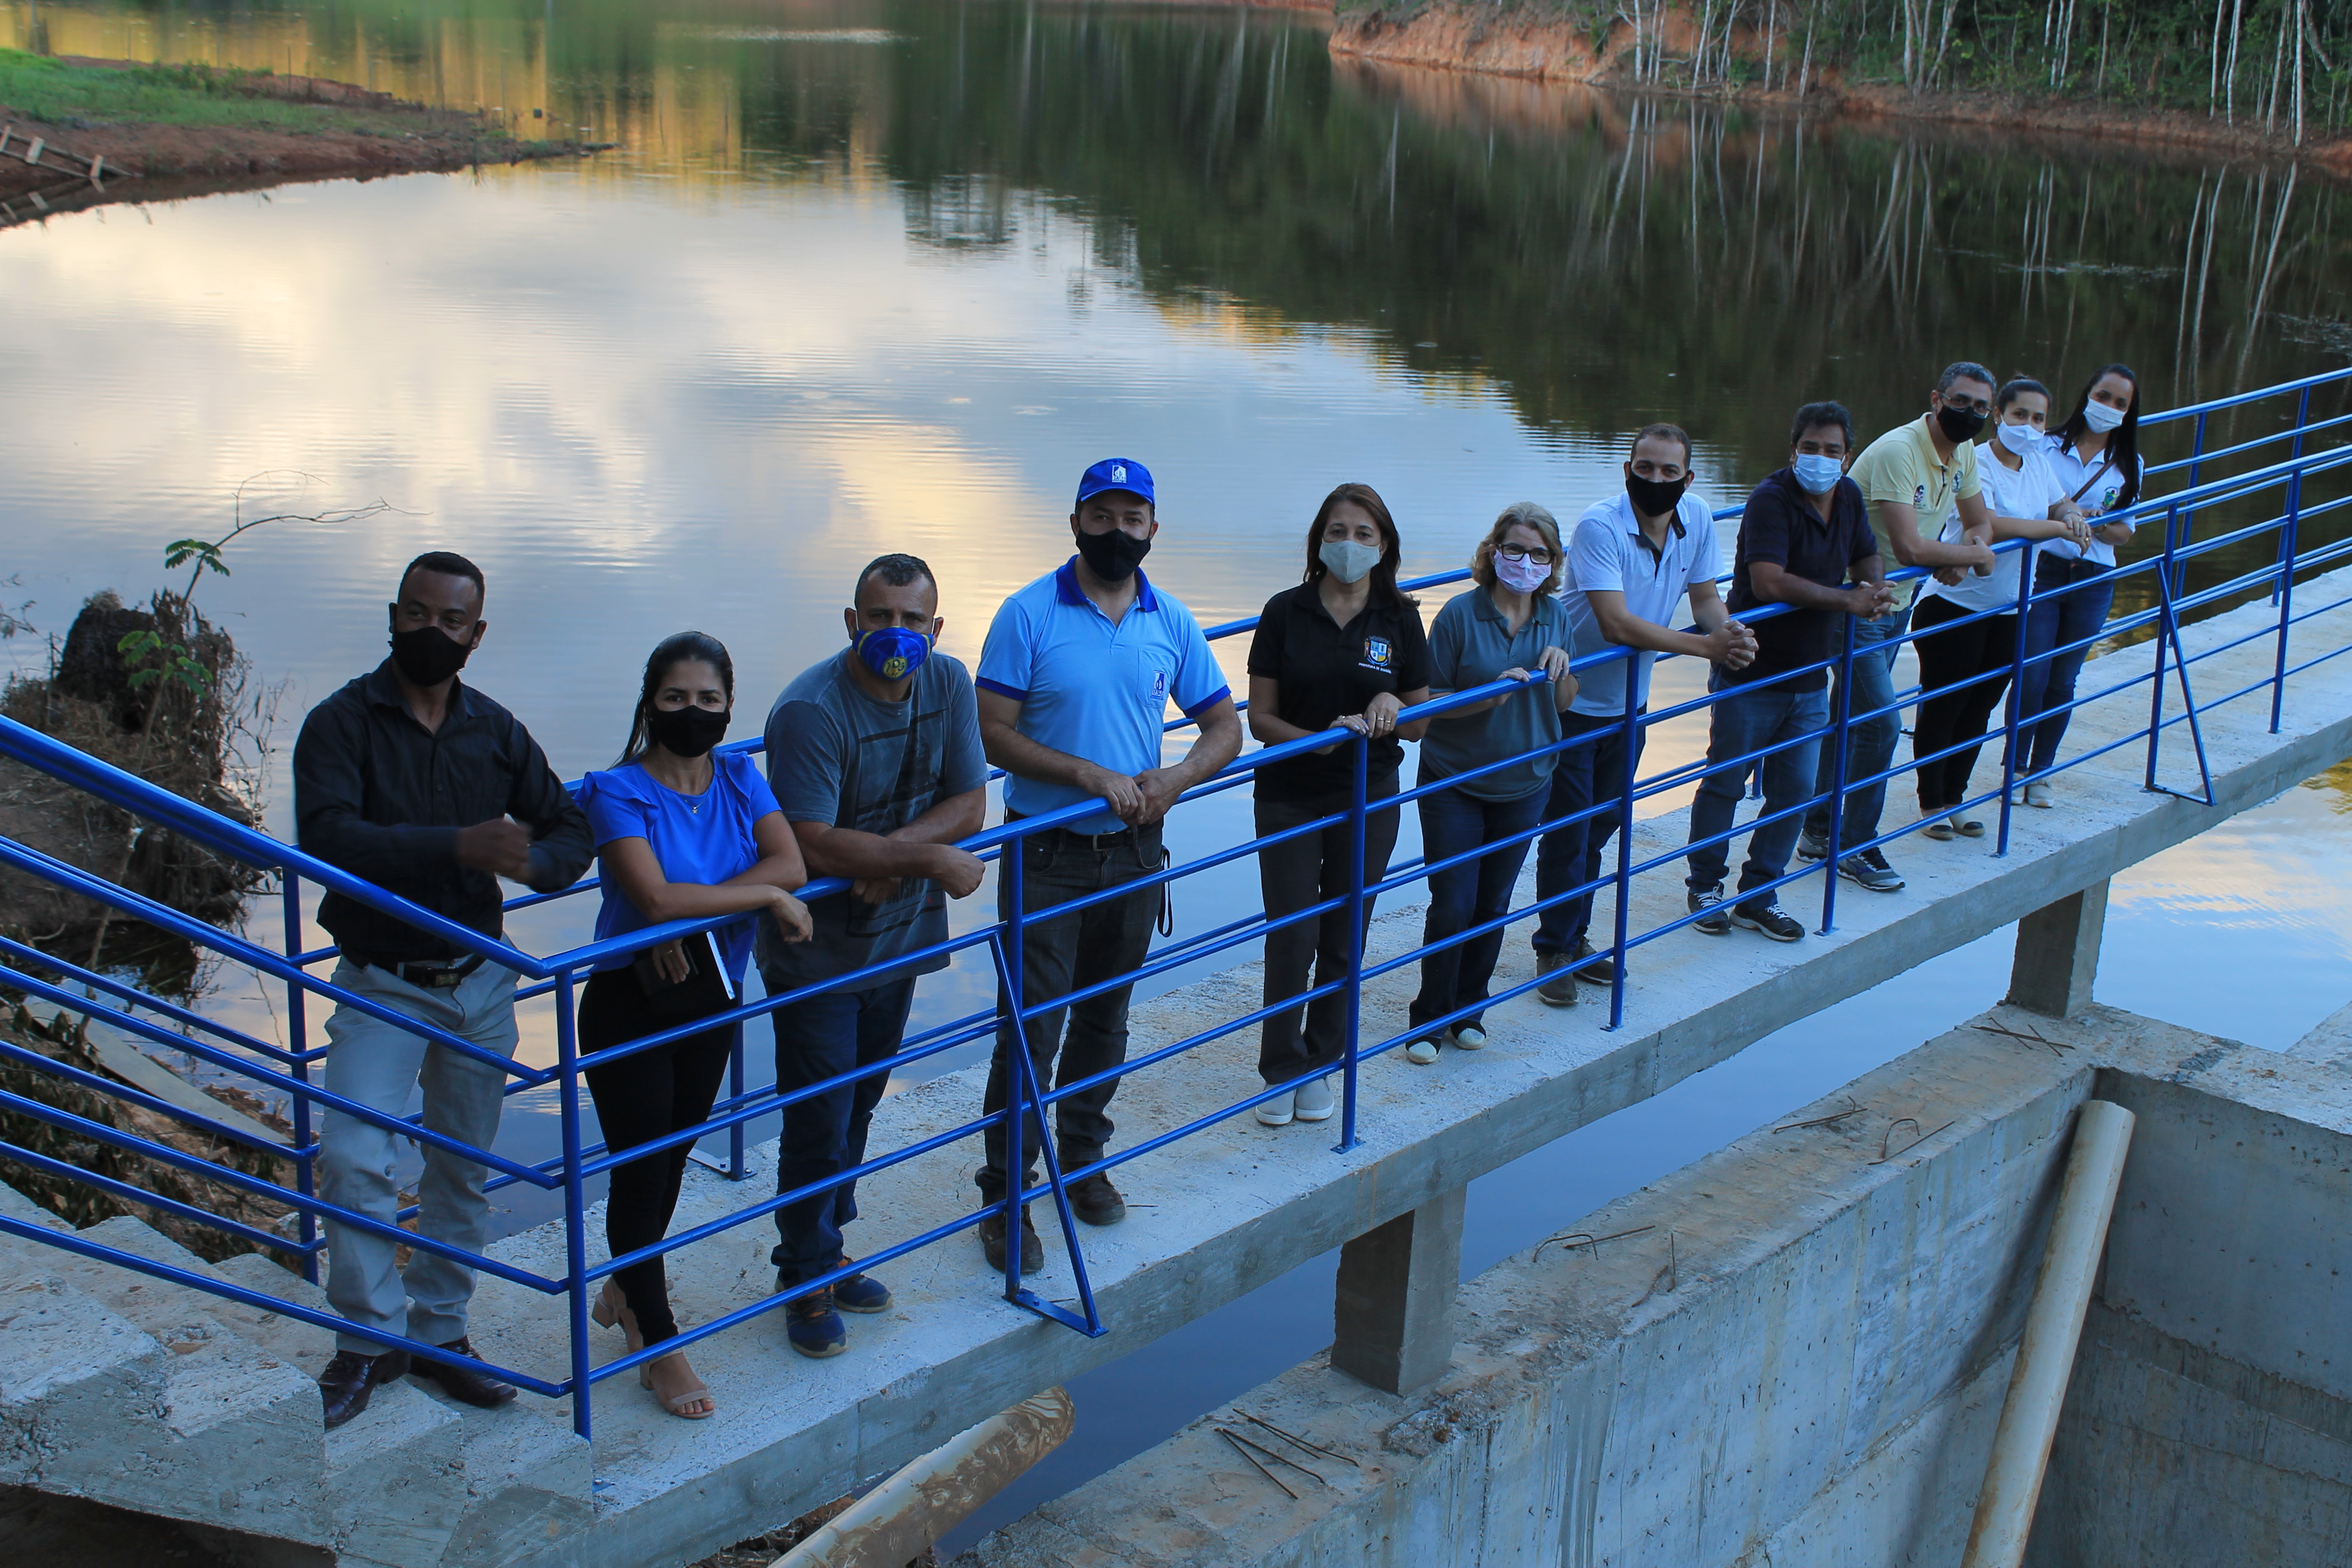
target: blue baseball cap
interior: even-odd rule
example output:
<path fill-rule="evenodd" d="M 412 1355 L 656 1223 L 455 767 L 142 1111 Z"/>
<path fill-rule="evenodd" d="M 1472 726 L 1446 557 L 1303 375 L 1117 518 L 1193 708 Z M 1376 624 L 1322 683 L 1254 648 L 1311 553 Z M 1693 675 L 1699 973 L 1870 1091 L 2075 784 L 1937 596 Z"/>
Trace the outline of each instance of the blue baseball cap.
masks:
<path fill-rule="evenodd" d="M 1139 463 L 1127 458 L 1108 458 L 1096 463 L 1085 471 L 1077 491 L 1076 504 L 1081 505 L 1097 494 L 1116 490 L 1130 492 L 1156 506 L 1152 479 L 1149 470 Z"/>

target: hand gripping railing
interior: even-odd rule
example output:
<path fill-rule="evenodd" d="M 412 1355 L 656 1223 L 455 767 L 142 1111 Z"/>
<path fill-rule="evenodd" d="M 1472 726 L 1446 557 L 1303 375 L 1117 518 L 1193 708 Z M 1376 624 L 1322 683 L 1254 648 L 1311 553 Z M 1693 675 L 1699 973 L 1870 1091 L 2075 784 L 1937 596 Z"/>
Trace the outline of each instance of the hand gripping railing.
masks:
<path fill-rule="evenodd" d="M 1898 692 L 1893 704 L 1859 710 L 1853 700 L 1853 621 L 1837 652 L 1806 668 L 1835 674 L 1840 697 L 1822 727 L 1740 754 L 1641 773 L 1638 741 L 1649 728 L 1711 710 L 1719 692 L 1643 711 L 1632 679 L 1613 723 L 1374 800 L 1366 742 L 1348 735 L 1352 783 L 1348 804 L 1306 824 L 1249 839 L 1042 910 L 1024 911 L 1020 841 L 1100 813 L 1095 802 L 988 829 L 962 846 L 999 865 L 1001 917 L 900 959 L 779 993 L 583 1058 L 573 1015 L 583 975 L 657 943 L 731 923 L 726 918 L 676 921 L 540 957 L 457 924 L 15 722 L 0 720 L 0 753 L 279 878 L 281 949 L 206 925 L 28 847 L 0 838 L 0 863 L 175 934 L 286 989 L 288 1044 L 277 1045 L 19 942 L 0 939 L 0 983 L 29 1000 L 89 1014 L 287 1099 L 293 1124 L 291 1189 L 18 1094 L 0 1094 L 0 1108 L 240 1190 L 277 1198 L 300 1215 L 299 1235 L 279 1236 L 4 1142 L 4 1157 L 276 1252 L 316 1279 L 321 1221 L 400 1240 L 565 1302 L 570 1355 L 561 1374 L 500 1366 L 372 1330 L 364 1336 L 572 1401 L 575 1430 L 591 1433 L 593 1384 L 729 1329 L 844 1277 L 848 1267 L 744 1304 L 657 1346 L 593 1364 L 587 1316 L 592 1292 L 608 1276 L 1001 1127 L 1009 1174 L 1025 1172 L 1028 1127 L 1038 1129 L 1043 1179 L 867 1252 L 856 1268 L 874 1268 L 999 1215 L 1008 1223 L 1003 1295 L 1022 1308 L 1093 1335 L 1104 1328 L 1068 1201 L 1069 1187 L 1297 1089 L 1307 1079 L 1274 1084 L 1075 1169 L 1064 1169 L 1045 1121 L 1051 1106 L 1317 1000 L 1345 995 L 1339 1151 L 1360 1143 L 1362 1063 L 1535 987 L 1535 979 L 1394 1034 L 1366 1033 L 1364 984 L 1604 889 L 1614 893 L 1609 1029 L 1624 1024 L 1626 955 L 1696 919 L 1688 913 L 1638 931 L 1630 921 L 1633 879 L 1679 861 L 1693 846 L 1641 860 L 1630 832 L 1638 805 L 1712 773 L 1745 774 L 1774 752 L 1829 745 L 1830 788 L 1764 814 L 1772 820 L 1826 803 L 1838 846 L 1850 793 L 1998 737 L 2005 743 L 1996 854 L 2007 853 L 2015 791 L 2123 746 L 2146 745 L 2146 782 L 2156 789 L 2165 731 L 2186 725 L 2210 801 L 2199 715 L 2266 690 L 2275 731 L 2287 680 L 2352 645 L 2289 664 L 2291 628 L 2351 601 L 2296 606 L 2294 583 L 2352 557 L 2352 540 L 2305 549 L 2298 529 L 2352 498 L 2310 499 L 2305 485 L 2352 464 L 2352 447 L 2305 453 L 2308 435 L 2342 426 L 2352 414 L 2310 419 L 2311 394 L 2352 377 L 2342 372 L 2144 418 L 2143 430 L 2193 420 L 2189 455 L 2151 467 L 2150 476 L 2187 468 L 2186 486 L 2130 509 L 2134 520 L 2164 520 L 2162 547 L 2103 576 L 2046 591 L 2021 571 L 2016 603 L 1894 638 L 1893 646 L 2000 614 L 2013 616 L 2009 700 L 1999 731 L 1853 777 L 1851 730 L 1973 684 Z M 620 1164 L 724 1132 L 740 1178 L 747 1124 L 877 1076 L 905 1072 L 992 1035 L 1009 1042 L 1006 1105 L 869 1158 L 852 1170 L 758 1200 L 616 1258 L 590 1262 L 584 1184 Z M 928 960 L 985 948 L 1001 1002 L 908 1037 L 891 1057 L 796 1089 L 747 1084 L 739 1031 L 727 1092 L 702 1123 L 616 1152 L 588 1135 L 580 1102 L 583 1076 L 602 1064 L 788 1008 L 822 991 L 864 986 Z M 1036 1081 L 1019 1037 L 1024 1023 L 1343 910 L 1349 923 L 1349 969 L 1085 1079 L 1049 1088 Z M 520 1182 L 563 1194 L 564 1275 L 553 1278 L 411 1232 L 319 1198 L 313 1180 L 320 1111 L 367 1121 L 485 1164 L 492 1188 Z M 337 950 L 301 950 L 306 879 L 515 971 L 519 999 L 554 999 L 558 1060 L 550 1069 L 525 1067 L 310 973 Z M 1024 945 L 1036 927 L 1344 825 L 1352 848 L 1347 890 L 1276 917 L 1260 910 L 1159 946 L 1133 972 L 1051 998 L 1027 994 Z M 555 1089 L 562 1149 L 551 1160 L 520 1163 L 331 1094 L 310 1079 L 328 1047 L 309 1045 L 308 1004 L 314 994 L 498 1068 L 515 1091 Z M 1563 755 L 1613 736 L 1622 763 L 1584 808 L 1459 852 L 1365 870 L 1366 819 L 1549 753 Z M 1374 900 L 1610 813 L 1619 821 L 1613 867 L 1389 959 L 1366 962 L 1363 916 Z M 337 1316 L 0 1214 L 0 1230 L 342 1332 L 355 1327 Z M 2023 764 L 2024 740 L 2040 724 L 2145 682 L 2152 689 L 2147 724 L 2038 770 Z M 2151 644 L 2147 667 L 2031 715 L 2015 695 L 2027 669 L 2086 651 L 2095 641 Z M 1017 1241 L 1023 1205 L 1052 1202 L 1076 1273 L 1076 1302 L 1047 1301 L 1023 1283 Z M 2149 602 L 2064 645 L 2028 647 L 2033 609 L 2144 580 Z M 24 1047 L 0 1042 L 0 1058 L 233 1141 L 238 1130 Z M 2181 621 L 2262 594 L 2279 608 L 2273 624 L 2190 656 L 2181 645 Z M 2200 702 L 2190 692 L 2191 668 L 2265 636 L 2277 643 L 2269 677 Z M 1248 753 L 1182 795 L 1178 808 L 1243 787 L 1259 769 L 1332 744 L 1323 734 Z M 2294 399 L 2294 425 L 2208 451 L 2207 419 L 2287 395 Z M 1547 700 L 1508 681 L 1443 693 L 1402 717 L 1430 720 L 1492 697 Z M 2196 541 L 2198 513 L 2241 510 L 2276 491 L 2283 510 Z M 1835 856 L 1784 875 L 1750 896 L 1822 875 L 1822 930 L 1835 929 Z M 2288 456 L 2216 479 L 2202 476 L 2279 440 Z M 2235 571 L 2222 558 L 2274 534 L 2273 559 Z M 595 889 L 593 878 L 561 892 L 515 898 L 514 910 Z M 1573 661 L 1581 672 L 1630 656 L 1611 647 Z M 1408 582 L 1409 590 L 1462 581 L 1459 570 Z M 1219 638 L 1253 629 L 1253 616 L 1210 629 Z M 810 899 L 845 890 L 832 879 L 801 889 Z M 1890 843 L 1916 822 L 1838 853 Z M 1787 610 L 1770 605 L 1742 614 L 1758 625 Z M 2167 669 L 2181 700 L 2166 711 Z M 2123 666 L 2099 660 L 2102 681 Z"/>

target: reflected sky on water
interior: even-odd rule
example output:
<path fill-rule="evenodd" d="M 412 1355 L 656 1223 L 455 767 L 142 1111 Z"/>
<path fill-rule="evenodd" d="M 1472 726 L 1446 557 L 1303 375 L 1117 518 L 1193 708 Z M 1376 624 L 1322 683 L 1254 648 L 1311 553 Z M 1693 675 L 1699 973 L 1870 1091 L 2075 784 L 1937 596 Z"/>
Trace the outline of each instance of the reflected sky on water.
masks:
<path fill-rule="evenodd" d="M 1155 468 L 1166 527 L 1148 570 L 1210 622 L 1244 616 L 1297 575 L 1305 522 L 1334 481 L 1368 479 L 1393 503 L 1414 572 L 1454 566 L 1502 504 L 1532 496 L 1566 518 L 1614 489 L 1623 434 L 1654 417 L 1690 426 L 1703 488 L 1727 503 L 1779 462 L 1795 403 L 1839 395 L 1872 431 L 1912 415 L 1939 364 L 1962 356 L 2074 386 L 2110 358 L 2135 363 L 2157 407 L 2342 364 L 2346 239 L 2336 186 L 2284 169 L 1954 131 L 1832 127 L 1439 73 L 1333 67 L 1316 18 L 1297 14 L 973 4 L 423 5 L 40 6 L 53 51 L 225 63 L 321 75 L 623 144 L 589 161 L 118 206 L 0 232 L 0 405 L 8 419 L 0 575 L 58 633 L 88 593 L 157 587 L 163 542 L 226 530 L 240 483 L 251 507 L 306 512 L 383 499 L 398 514 L 342 529 L 283 522 L 240 542 L 201 601 L 282 693 L 269 821 L 289 826 L 283 749 L 305 708 L 382 656 L 383 604 L 400 563 L 425 547 L 460 548 L 488 570 L 490 634 L 468 676 L 521 713 L 567 775 L 611 760 L 646 648 L 689 624 L 730 645 L 749 710 L 840 640 L 839 606 L 858 564 L 885 549 L 924 554 L 942 577 L 947 650 L 971 660 L 997 600 L 1066 556 L 1070 489 L 1088 460 L 1121 452 Z M 2278 1048 L 2341 1004 L 2352 842 L 2341 779 L 2298 792 L 2118 879 L 2102 999 Z M 1484 1262 L 1860 1071 L 1998 995 L 2006 953 L 1991 940 L 1840 1007 L 1481 1185 L 1472 1249 Z M 1081 1387 L 1096 1465 L 1318 1348 L 1328 1299 L 1313 1269 Z M 1221 925 L 1255 885 L 1244 863 L 1180 890 L 1181 930 Z M 1178 855 L 1234 840 L 1247 822 L 1240 795 L 1179 815 Z M 970 965 L 923 988 L 927 1021 L 986 1003 L 986 973 Z M 517 937 L 545 952 L 583 929 L 563 910 L 518 921 Z M 29 42 L 30 7 L 0 0 L 0 46 Z M 514 1151 L 545 1152 L 549 1118 L 510 1118 Z M 2216 442 L 2276 427 L 2269 411 L 2216 422 Z M 526 1056 L 552 1058 L 544 1007 L 531 1010 Z M 2225 974 L 2277 978 L 2226 1001 Z M 0 659 L 37 665 L 42 648 L 20 637 Z M 1670 666 L 1661 700 L 1696 688 Z M 1219 648 L 1237 685 L 1244 642 Z"/>

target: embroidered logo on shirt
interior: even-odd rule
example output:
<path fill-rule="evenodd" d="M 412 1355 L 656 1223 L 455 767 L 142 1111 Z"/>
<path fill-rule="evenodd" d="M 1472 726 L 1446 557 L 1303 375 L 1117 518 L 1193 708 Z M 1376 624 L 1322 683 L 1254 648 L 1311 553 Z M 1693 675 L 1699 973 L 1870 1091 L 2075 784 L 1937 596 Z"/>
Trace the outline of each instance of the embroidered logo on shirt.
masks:
<path fill-rule="evenodd" d="M 1926 506 L 1927 496 L 1927 487 L 1924 484 L 1915 485 L 1915 493 L 1914 507 L 1917 508 Z"/>
<path fill-rule="evenodd" d="M 1168 679 L 1165 671 L 1154 671 L 1150 696 L 1153 701 L 1164 703 L 1168 691 Z"/>
<path fill-rule="evenodd" d="M 1365 665 L 1386 670 L 1391 665 L 1392 650 L 1390 639 L 1375 636 L 1368 636 L 1365 645 Z"/>

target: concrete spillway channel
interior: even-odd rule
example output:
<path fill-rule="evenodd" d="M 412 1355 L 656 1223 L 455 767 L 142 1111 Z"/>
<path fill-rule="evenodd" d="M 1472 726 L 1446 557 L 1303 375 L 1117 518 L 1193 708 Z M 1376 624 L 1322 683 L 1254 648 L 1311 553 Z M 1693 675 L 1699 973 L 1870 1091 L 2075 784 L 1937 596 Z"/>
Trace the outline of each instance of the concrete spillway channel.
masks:
<path fill-rule="evenodd" d="M 17 1246 L 0 1259 L 7 1354 L 0 1365 L 0 1479 L 312 1547 L 346 1563 L 625 1567 L 684 1562 L 873 1481 L 979 1419 L 1174 1329 L 1346 1242 L 1334 1358 L 1297 1369 L 1249 1407 L 1363 1464 L 1292 1502 L 1213 1436 L 1190 1432 L 982 1544 L 982 1558 L 1008 1562 L 1745 1563 L 1958 1561 L 1936 1543 L 1964 1538 L 2071 1109 L 2097 1085 L 2142 1116 L 2114 1245 L 2043 1507 L 2137 1443 L 2079 1528 L 2132 1530 L 2131 1489 L 2205 1482 L 2240 1461 L 2284 1504 L 2293 1489 L 2257 1451 L 2208 1456 L 2129 1415 L 2163 1377 L 2339 1442 L 2347 1371 L 2331 1341 L 2348 1121 L 2334 1079 L 2281 1067 L 2086 1005 L 2107 877 L 2275 795 L 2352 752 L 2352 658 L 2294 676 L 2275 735 L 2261 691 L 2203 715 L 2215 805 L 2142 791 L 2145 748 L 2126 745 L 2064 774 L 2064 810 L 2021 813 L 2005 858 L 1988 841 L 1919 846 L 1904 894 L 1841 899 L 1838 931 L 1788 947 L 1677 933 L 1637 950 L 1625 1027 L 1604 1032 L 1601 1008 L 1498 1007 L 1488 1049 L 1415 1068 L 1392 1055 L 1365 1067 L 1361 1147 L 1335 1155 L 1327 1129 L 1265 1130 L 1242 1117 L 1125 1167 L 1131 1218 L 1083 1239 L 1108 1334 L 1093 1341 L 1003 1303 L 974 1243 L 961 1237 L 891 1265 L 894 1310 L 857 1324 L 850 1354 L 815 1364 L 791 1354 L 775 1314 L 695 1349 L 723 1412 L 709 1423 L 670 1420 L 629 1388 L 603 1385 L 593 1452 L 572 1438 L 560 1404 L 467 1412 L 404 1384 L 348 1427 L 321 1436 L 308 1376 L 326 1359 L 326 1336 L 280 1319 Z M 1967 1030 L 1860 1082 L 1855 1097 L 1934 1134 L 1881 1164 L 1885 1121 L 1754 1137 L 1586 1226 L 1660 1228 L 1622 1243 L 1508 1261 L 1482 1279 L 1475 1312 L 1452 1303 L 1462 1191 L 1470 1180 L 1948 949 L 2025 920 L 2015 1001 L 2075 1019 L 2058 1051 Z M 1232 1037 L 1130 1079 L 1114 1107 L 1126 1142 L 1229 1103 L 1253 1084 L 1255 1039 Z M 968 1208 L 975 1154 L 959 1149 L 860 1184 L 866 1238 L 910 1236 Z M 705 1321 L 768 1290 L 767 1236 L 749 1226 L 671 1258 L 680 1320 Z M 562 1373 L 562 1317 L 546 1298 L 484 1280 L 474 1338 L 494 1361 Z M 1256 1005 L 1258 973 L 1240 967 L 1137 1009 L 1138 1054 Z M 872 1147 L 892 1149 L 971 1116 L 981 1087 L 971 1073 L 926 1082 L 883 1103 Z M 2201 700 L 2266 678 L 2274 646 L 2261 638 L 2193 667 Z M 2146 686 L 2077 714 L 2070 753 L 2146 724 Z M 741 1205 L 747 1189 L 690 1168 L 680 1227 Z M 2257 603 L 2188 629 L 2191 655 L 2252 632 L 2276 613 Z M 1681 912 L 1680 879 L 1665 869 L 1635 885 L 1637 932 Z M 2298 626 L 2289 665 L 2352 643 L 2352 608 Z M 510 1261 L 560 1276 L 563 1241 L 551 1226 L 499 1245 Z M 1396 908 L 1374 923 L 1376 958 L 1413 944 L 1419 911 Z M 305 1288 L 250 1257 L 219 1270 L 284 1297 Z M 1402 1018 L 1410 974 L 1366 988 L 1367 1017 Z M 2167 738 L 2165 783 L 2197 787 L 2185 726 Z M 1680 812 L 1636 825 L 1643 858 L 1684 837 Z M 2144 646 L 2092 663 L 2085 690 L 2148 660 Z M 1071 1295 L 1069 1265 L 1051 1236 L 1041 1293 Z M 2298 589 L 2307 605 L 2352 593 L 2342 573 Z M 168 1249 L 135 1221 L 110 1221 L 117 1245 Z M 2264 1291 L 2313 1303 L 2274 1322 Z M 1526 977 L 1525 943 L 1512 941 L 1503 977 Z M 2125 1552 L 2048 1561 L 2140 1562 Z"/>

